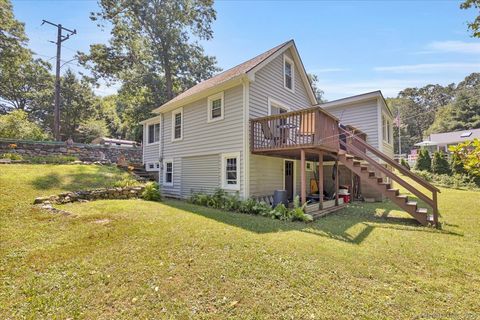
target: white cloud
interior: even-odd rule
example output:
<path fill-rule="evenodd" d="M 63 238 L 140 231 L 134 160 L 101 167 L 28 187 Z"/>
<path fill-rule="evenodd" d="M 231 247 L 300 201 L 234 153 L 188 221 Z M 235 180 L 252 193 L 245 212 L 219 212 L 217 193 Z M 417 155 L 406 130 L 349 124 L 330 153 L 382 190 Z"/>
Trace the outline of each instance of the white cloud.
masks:
<path fill-rule="evenodd" d="M 425 53 L 448 52 L 460 53 L 471 54 L 480 54 L 480 42 L 475 42 L 453 41 L 435 41 L 427 44 L 427 51 L 422 52 Z"/>
<path fill-rule="evenodd" d="M 429 74 L 451 72 L 465 73 L 469 73 L 480 70 L 480 63 L 432 63 L 430 64 L 423 64 L 405 65 L 391 66 L 375 67 L 374 70 L 378 72 L 404 73 L 417 74 Z"/>

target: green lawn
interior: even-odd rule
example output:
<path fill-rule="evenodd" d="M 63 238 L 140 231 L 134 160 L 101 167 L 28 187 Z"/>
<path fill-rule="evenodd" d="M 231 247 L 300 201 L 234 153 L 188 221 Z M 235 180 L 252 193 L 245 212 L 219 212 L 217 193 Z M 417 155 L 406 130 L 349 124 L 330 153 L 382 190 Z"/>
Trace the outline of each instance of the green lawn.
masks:
<path fill-rule="evenodd" d="M 104 186 L 122 178 L 123 173 L 109 167 L 34 165 L 2 165 L 0 172 L 0 319 L 37 318 L 53 319 L 80 318 L 90 319 L 227 318 L 344 319 L 363 318 L 386 319 L 480 319 L 480 192 L 443 189 L 439 197 L 443 230 L 420 227 L 406 215 L 387 203 L 353 205 L 342 211 L 311 224 L 281 222 L 260 217 L 217 211 L 171 200 L 161 203 L 132 200 L 101 201 L 58 206 L 74 214 L 67 216 L 41 212 L 30 205 L 34 197 L 63 191 Z"/>

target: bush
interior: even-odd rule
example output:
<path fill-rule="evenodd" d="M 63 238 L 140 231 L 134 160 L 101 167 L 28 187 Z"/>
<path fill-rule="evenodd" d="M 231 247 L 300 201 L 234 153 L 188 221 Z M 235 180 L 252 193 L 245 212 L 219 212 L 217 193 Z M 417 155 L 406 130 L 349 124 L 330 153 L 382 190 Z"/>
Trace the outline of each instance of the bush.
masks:
<path fill-rule="evenodd" d="M 419 150 L 419 152 L 415 166 L 415 169 L 421 171 L 427 171 L 431 172 L 431 158 L 427 149 L 423 148 Z"/>
<path fill-rule="evenodd" d="M 117 181 L 112 185 L 115 187 L 126 187 L 139 185 L 139 182 L 136 180 L 130 177 L 126 177 L 121 180 Z"/>
<path fill-rule="evenodd" d="M 78 158 L 74 156 L 66 156 L 53 155 L 49 156 L 32 156 L 27 158 L 28 161 L 35 164 L 66 164 L 78 160 Z"/>
<path fill-rule="evenodd" d="M 147 201 L 154 201 L 158 202 L 162 200 L 162 198 L 158 183 L 154 182 L 151 182 L 146 185 L 144 190 L 142 193 L 141 198 Z"/>
<path fill-rule="evenodd" d="M 476 189 L 480 187 L 480 183 L 474 178 L 476 177 L 469 176 L 465 174 L 436 174 L 425 171 L 415 171 L 413 172 L 425 179 L 427 181 L 439 186 L 450 188 L 463 189 Z"/>
<path fill-rule="evenodd" d="M 451 157 L 450 166 L 451 172 L 459 174 L 466 174 L 466 169 L 465 171 L 463 163 L 460 157 L 456 153 L 452 153 Z"/>
<path fill-rule="evenodd" d="M 402 159 L 401 157 L 400 164 L 408 170 L 411 170 L 411 168 L 408 162 L 403 158 Z"/>
<path fill-rule="evenodd" d="M 16 110 L 4 115 L 0 115 L 0 137 L 3 138 L 19 139 L 40 141 L 44 140 L 48 140 L 49 136 L 41 127 L 32 121 L 28 120 L 27 113 L 21 110 Z"/>
<path fill-rule="evenodd" d="M 445 158 L 445 156 L 442 152 L 436 151 L 438 152 L 435 152 L 432 160 L 431 167 L 432 172 L 438 174 L 450 174 L 451 172 L 450 167 L 448 162 Z"/>
<path fill-rule="evenodd" d="M 299 206 L 299 196 L 296 197 L 294 203 L 294 207 L 291 211 L 283 204 L 279 204 L 274 208 L 264 202 L 260 202 L 250 198 L 243 201 L 239 198 L 238 193 L 232 195 L 221 189 L 217 189 L 212 195 L 201 193 L 192 193 L 192 194 L 189 200 L 191 203 L 208 207 L 247 214 L 259 215 L 285 221 L 295 221 L 295 220 L 307 222 L 313 221 L 312 216 L 304 213 L 305 206 Z"/>
<path fill-rule="evenodd" d="M 14 160 L 23 160 L 23 157 L 21 155 L 14 153 L 4 153 L 0 158 Z"/>

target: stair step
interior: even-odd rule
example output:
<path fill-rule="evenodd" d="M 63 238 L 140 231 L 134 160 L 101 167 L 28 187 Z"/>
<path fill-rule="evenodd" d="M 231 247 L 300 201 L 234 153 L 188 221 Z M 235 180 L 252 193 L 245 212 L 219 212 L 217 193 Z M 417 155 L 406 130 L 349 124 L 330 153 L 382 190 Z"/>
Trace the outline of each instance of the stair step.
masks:
<path fill-rule="evenodd" d="M 401 199 L 403 199 L 406 203 L 408 199 L 408 196 L 403 194 L 399 194 L 401 195 L 397 195 L 396 198 Z"/>
<path fill-rule="evenodd" d="M 366 166 L 361 166 L 361 170 L 363 171 L 368 170 L 368 167 Z"/>
<path fill-rule="evenodd" d="M 368 171 L 369 177 L 371 177 L 375 175 L 375 172 L 373 171 Z"/>
<path fill-rule="evenodd" d="M 348 159 L 352 159 L 355 157 L 353 155 L 347 154 L 346 153 L 346 158 Z"/>
<path fill-rule="evenodd" d="M 411 206 L 417 206 L 417 202 L 415 201 L 408 201 L 406 204 L 406 205 Z"/>
<path fill-rule="evenodd" d="M 389 189 L 386 191 L 392 192 L 396 195 L 398 195 L 399 191 L 399 189 L 389 188 L 391 189 Z"/>
<path fill-rule="evenodd" d="M 418 208 L 416 211 L 417 213 L 422 214 L 426 214 L 428 213 L 428 209 L 424 208 Z M 433 215 L 431 216 L 432 218 L 433 220 Z"/>
<path fill-rule="evenodd" d="M 361 164 L 361 162 L 360 161 L 356 161 L 356 159 L 353 163 L 354 166 L 360 166 Z"/>

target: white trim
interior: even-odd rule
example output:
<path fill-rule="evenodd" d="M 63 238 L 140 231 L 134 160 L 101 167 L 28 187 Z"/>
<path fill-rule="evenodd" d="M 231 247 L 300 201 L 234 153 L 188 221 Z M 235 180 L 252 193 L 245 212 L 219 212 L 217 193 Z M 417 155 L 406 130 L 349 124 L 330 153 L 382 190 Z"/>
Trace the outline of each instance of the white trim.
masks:
<path fill-rule="evenodd" d="M 152 113 L 165 113 L 173 110 L 177 108 L 185 105 L 202 99 L 207 97 L 220 91 L 224 91 L 228 89 L 242 84 L 242 81 L 248 77 L 244 74 L 241 74 L 231 79 L 219 84 L 186 97 L 172 102 L 171 100 L 167 102 L 161 106 L 153 110 Z"/>
<path fill-rule="evenodd" d="M 159 164 L 159 162 L 147 162 L 145 165 L 145 170 L 148 171 L 160 171 Z M 150 164 L 151 165 L 155 166 L 152 168 L 150 168 Z"/>
<path fill-rule="evenodd" d="M 392 147 L 393 147 L 393 122 L 391 118 L 384 112 L 381 113 L 382 119 L 382 142 Z M 384 128 L 383 120 L 384 118 L 386 123 L 385 128 L 385 133 L 387 140 L 385 140 L 383 132 Z M 388 127 L 388 131 L 387 129 Z"/>
<path fill-rule="evenodd" d="M 207 100 L 207 123 L 209 123 L 223 120 L 224 118 L 224 114 L 225 110 L 224 106 L 225 102 L 224 97 L 224 91 L 223 91 L 208 97 Z M 212 118 L 212 102 L 219 99 L 221 99 L 221 116 L 217 118 Z"/>
<path fill-rule="evenodd" d="M 292 189 L 293 195 L 293 200 L 296 196 L 296 160 L 290 159 L 283 159 L 282 176 L 283 177 L 282 182 L 282 189 L 285 190 L 285 163 L 286 161 L 290 161 L 293 162 L 293 173 L 292 171 L 293 177 L 293 191 Z"/>
<path fill-rule="evenodd" d="M 146 133 L 145 134 L 146 130 L 146 126 L 144 125 L 142 125 L 143 134 L 142 149 L 142 164 L 145 165 L 145 153 L 146 143 L 145 139 Z"/>
<path fill-rule="evenodd" d="M 284 109 L 288 112 L 290 111 L 290 107 L 289 107 L 285 104 L 279 101 L 269 97 L 267 98 L 268 112 L 268 116 L 272 115 L 271 110 L 272 105 L 276 105 L 278 107 Z"/>
<path fill-rule="evenodd" d="M 232 153 L 222 153 L 221 156 L 221 183 L 222 189 L 229 190 L 239 191 L 240 189 L 241 178 L 240 165 L 240 152 L 234 152 Z M 238 182 L 234 185 L 231 185 L 226 183 L 226 177 L 225 173 L 226 167 L 226 159 L 228 158 L 236 158 L 237 176 L 236 182 Z"/>
<path fill-rule="evenodd" d="M 377 128 L 378 140 L 377 138 L 378 149 L 379 151 L 383 152 L 383 140 L 382 121 L 382 109 L 380 103 L 380 99 L 377 98 L 377 122 L 378 130 Z M 368 134 L 367 137 L 368 139 Z"/>
<path fill-rule="evenodd" d="M 249 198 L 250 194 L 250 160 L 249 127 L 249 83 L 247 79 L 243 83 L 243 119 L 244 123 L 243 128 L 243 164 L 243 195 L 244 199 Z"/>
<path fill-rule="evenodd" d="M 146 137 L 147 135 L 146 144 L 146 145 L 150 146 L 153 145 L 157 145 L 160 143 L 161 135 L 161 126 L 160 122 L 150 122 L 152 123 L 147 123 L 143 126 L 147 128 L 147 132 Z M 149 142 L 150 134 L 149 127 L 153 125 L 153 126 L 157 125 L 157 123 L 159 127 L 158 132 L 158 139 L 156 142 L 154 137 L 154 142 L 150 143 Z M 155 127 L 154 129 L 154 135 L 155 133 Z"/>
<path fill-rule="evenodd" d="M 163 162 L 163 178 L 162 185 L 165 186 L 173 187 L 174 183 L 174 164 L 173 159 L 164 159 Z M 168 163 L 172 163 L 172 179 L 171 183 L 167 183 L 166 180 L 166 175 L 167 173 L 166 168 L 166 164 Z"/>
<path fill-rule="evenodd" d="M 183 140 L 184 132 L 184 119 L 183 106 L 172 111 L 171 116 L 171 127 L 172 125 L 171 140 L 173 142 L 177 141 L 181 141 Z M 178 115 L 176 114 L 181 114 L 181 137 L 179 138 L 175 138 L 175 115 Z"/>
<path fill-rule="evenodd" d="M 284 53 L 283 56 L 283 66 L 282 64 L 283 72 L 283 82 L 284 88 L 293 93 L 295 93 L 295 65 L 294 61 L 290 58 Z M 286 84 L 286 80 L 285 65 L 287 61 L 291 66 L 291 82 L 292 88 L 288 88 Z"/>
<path fill-rule="evenodd" d="M 159 119 L 160 121 L 160 115 L 157 115 L 157 116 L 144 120 L 138 123 L 142 125 L 147 124 L 158 121 Z"/>

